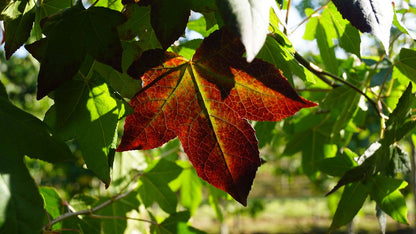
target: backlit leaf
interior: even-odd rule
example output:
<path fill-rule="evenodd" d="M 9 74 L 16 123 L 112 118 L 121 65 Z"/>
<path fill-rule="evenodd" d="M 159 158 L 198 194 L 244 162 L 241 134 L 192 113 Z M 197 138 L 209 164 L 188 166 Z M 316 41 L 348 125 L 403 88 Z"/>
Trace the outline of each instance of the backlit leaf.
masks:
<path fill-rule="evenodd" d="M 163 65 L 151 69 L 142 77 L 144 88 L 132 99 L 130 103 L 135 110 L 134 114 L 127 117 L 122 141 L 117 150 L 121 151 L 137 149 L 149 149 L 158 147 L 177 136 L 181 142 L 184 149 L 200 177 L 217 187 L 226 191 L 238 201 L 245 205 L 257 168 L 261 164 L 254 130 L 246 119 L 261 121 L 277 121 L 294 114 L 302 108 L 316 105 L 298 96 L 287 81 L 274 66 L 263 61 L 256 59 L 250 64 L 243 58 L 244 48 L 240 41 L 224 28 L 204 40 L 201 46 L 190 61 L 171 53 L 166 53 Z"/>
<path fill-rule="evenodd" d="M 45 210 L 47 211 L 49 216 L 51 220 L 55 219 L 63 213 L 65 212 L 63 202 L 58 192 L 55 188 L 51 187 L 41 187 L 40 186 L 39 191 L 44 201 L 45 206 Z M 60 229 L 61 227 L 61 223 L 58 223 L 53 226 L 53 229 Z"/>

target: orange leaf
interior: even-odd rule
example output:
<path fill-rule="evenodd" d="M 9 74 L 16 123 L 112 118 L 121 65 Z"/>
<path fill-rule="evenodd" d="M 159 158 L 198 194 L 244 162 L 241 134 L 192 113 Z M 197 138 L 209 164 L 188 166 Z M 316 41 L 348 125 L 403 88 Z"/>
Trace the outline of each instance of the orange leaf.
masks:
<path fill-rule="evenodd" d="M 213 33 L 205 39 L 191 61 L 172 53 L 166 53 L 163 64 L 148 71 L 141 77 L 144 87 L 131 101 L 131 106 L 135 109 L 135 113 L 127 117 L 122 142 L 116 151 L 121 151 L 137 149 L 151 149 L 157 147 L 178 136 L 185 151 L 200 177 L 216 187 L 227 192 L 242 204 L 246 206 L 247 197 L 257 170 L 261 163 L 259 156 L 258 145 L 254 130 L 247 120 L 266 121 L 277 121 L 294 114 L 302 108 L 315 106 L 316 104 L 299 97 L 279 70 L 272 65 L 261 60 L 257 59 L 248 64 L 243 56 L 244 48 L 239 40 L 224 28 Z"/>

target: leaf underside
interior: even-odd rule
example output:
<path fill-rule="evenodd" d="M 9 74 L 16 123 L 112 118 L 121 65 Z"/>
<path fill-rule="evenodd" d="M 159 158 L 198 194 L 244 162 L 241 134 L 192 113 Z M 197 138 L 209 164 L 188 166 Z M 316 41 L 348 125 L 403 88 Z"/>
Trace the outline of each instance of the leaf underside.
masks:
<path fill-rule="evenodd" d="M 163 64 L 148 71 L 141 77 L 144 87 L 130 102 L 131 106 L 135 109 L 135 113 L 127 117 L 122 141 L 117 150 L 122 151 L 138 149 L 150 149 L 158 147 L 177 136 L 199 176 L 213 185 L 227 192 L 244 206 L 256 172 L 261 163 L 259 158 L 258 143 L 253 129 L 247 120 L 266 121 L 277 121 L 294 114 L 301 108 L 315 106 L 315 104 L 299 97 L 281 73 L 272 65 L 255 58 L 252 63 L 247 63 L 243 57 L 244 47 L 238 38 L 224 28 L 211 34 L 196 52 L 191 61 L 172 53 L 165 53 Z"/>

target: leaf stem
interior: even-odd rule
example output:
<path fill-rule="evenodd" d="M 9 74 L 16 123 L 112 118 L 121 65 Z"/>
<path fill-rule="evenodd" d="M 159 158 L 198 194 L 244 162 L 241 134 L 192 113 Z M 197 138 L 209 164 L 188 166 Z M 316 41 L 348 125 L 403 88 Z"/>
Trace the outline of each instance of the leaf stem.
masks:
<path fill-rule="evenodd" d="M 325 71 L 316 65 L 308 61 L 295 51 L 294 55 L 295 59 L 313 73 L 319 78 L 326 83 L 335 88 L 339 86 L 340 85 L 327 79 L 326 77 L 329 77 L 351 88 L 366 98 L 374 108 L 379 118 L 384 118 L 381 116 L 383 116 L 375 101 L 371 99 L 368 95 L 357 87 L 345 80 L 331 73 Z"/>

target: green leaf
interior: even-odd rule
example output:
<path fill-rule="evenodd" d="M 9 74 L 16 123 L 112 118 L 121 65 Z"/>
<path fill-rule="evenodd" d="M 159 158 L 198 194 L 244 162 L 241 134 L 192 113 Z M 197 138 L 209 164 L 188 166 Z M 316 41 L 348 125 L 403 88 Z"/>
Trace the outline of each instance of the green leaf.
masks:
<path fill-rule="evenodd" d="M 356 55 L 360 58 L 360 46 L 361 42 L 360 35 L 357 29 L 352 26 L 348 21 L 344 19 L 338 11 L 332 1 L 328 6 L 323 12 L 322 17 L 324 17 L 327 13 L 332 22 L 334 28 L 336 32 L 337 38 L 339 38 L 339 44 L 346 52 L 350 52 Z"/>
<path fill-rule="evenodd" d="M 161 158 L 154 167 L 150 167 L 146 171 L 140 178 L 142 185 L 138 188 L 139 193 L 144 205 L 148 207 L 155 202 L 159 204 L 160 208 L 168 213 L 172 213 L 176 212 L 177 200 L 176 194 L 169 188 L 168 183 L 175 178 L 180 174 L 182 169 L 174 163 Z"/>
<path fill-rule="evenodd" d="M 0 140 L 0 148 L 8 152 L 12 152 L 21 155 L 26 155 L 32 158 L 44 160 L 50 162 L 59 162 L 73 160 L 74 158 L 67 145 L 58 137 L 43 123 L 35 117 L 21 110 L 10 103 L 7 97 L 0 97 Z"/>
<path fill-rule="evenodd" d="M 82 155 L 88 168 L 91 170 L 108 186 L 110 182 L 110 168 L 108 164 L 108 156 L 115 151 L 110 150 L 115 147 L 114 142 L 117 124 L 119 118 L 120 112 L 124 110 L 123 104 L 112 96 L 108 87 L 101 76 L 94 70 L 95 63 L 84 63 L 85 66 L 74 79 L 61 86 L 54 94 L 55 105 L 47 112 L 44 121 L 50 126 L 57 131 L 60 136 L 66 140 L 74 139 L 78 142 L 82 152 Z"/>
<path fill-rule="evenodd" d="M 396 65 L 401 72 L 405 75 L 406 75 L 408 79 L 413 80 L 411 81 L 416 82 L 416 78 L 415 78 L 414 74 L 416 74 L 416 51 L 411 49 L 403 48 L 400 51 L 399 55 L 399 59 L 400 60 L 396 61 Z"/>
<path fill-rule="evenodd" d="M 335 55 L 334 45 L 332 40 L 331 31 L 333 30 L 332 28 L 328 28 L 328 23 L 322 20 L 318 20 L 318 24 L 316 30 L 316 38 L 319 50 L 326 69 L 330 72 L 334 74 L 338 74 L 338 65 L 339 67 L 338 61 Z"/>
<path fill-rule="evenodd" d="M 217 0 L 217 5 L 222 18 L 227 26 L 231 29 L 238 35 L 240 35 L 241 40 L 245 47 L 246 51 L 247 61 L 250 62 L 254 59 L 264 44 L 268 32 L 270 11 L 271 7 L 277 11 L 277 6 L 275 0 L 265 0 L 261 1 L 251 0 Z"/>
<path fill-rule="evenodd" d="M 101 0 L 97 2 L 95 6 L 100 7 L 98 6 L 109 8 L 117 11 L 121 11 L 123 8 L 122 0 Z"/>
<path fill-rule="evenodd" d="M 44 206 L 42 198 L 35 183 L 23 161 L 23 156 L 17 153 L 3 149 L 0 155 L 0 192 L 1 196 L 0 203 L 0 233 L 20 233 L 25 234 L 40 233 L 45 216 Z"/>
<path fill-rule="evenodd" d="M 191 30 L 195 31 L 199 33 L 204 37 L 208 37 L 211 33 L 219 29 L 217 23 L 215 26 L 208 28 L 205 17 L 200 17 L 199 19 L 191 21 L 188 22 L 187 26 L 189 30 Z"/>
<path fill-rule="evenodd" d="M 161 223 L 158 225 L 152 225 L 151 228 L 151 232 L 154 233 L 168 234 L 197 233 L 205 233 L 198 230 L 187 225 L 187 223 L 190 217 L 190 213 L 187 211 L 183 211 L 175 213 L 172 214 Z"/>
<path fill-rule="evenodd" d="M 35 35 L 37 40 L 40 40 L 42 37 L 42 31 L 40 23 L 42 19 L 48 16 L 56 13 L 64 9 L 71 7 L 71 0 L 43 0 L 37 2 L 36 9 L 35 22 L 33 28 Z"/>
<path fill-rule="evenodd" d="M 351 169 L 355 166 L 357 166 L 357 164 L 354 160 L 350 155 L 353 154 L 351 155 L 357 156 L 352 151 L 348 149 L 344 149 L 344 154 L 340 155 L 336 157 L 328 158 L 323 159 L 317 162 L 318 168 L 323 172 L 329 175 L 338 177 L 342 177 L 345 173 L 346 172 Z"/>
<path fill-rule="evenodd" d="M 23 0 L 18 0 L 10 3 L 2 13 L 2 16 L 4 20 L 5 40 L 5 46 L 6 58 L 9 59 L 14 52 L 18 49 L 26 42 L 30 35 L 30 31 L 32 27 L 35 17 L 35 13 L 33 1 Z"/>
<path fill-rule="evenodd" d="M 145 0 L 140 2 L 140 4 L 147 5 L 151 5 L 151 24 L 161 45 L 163 49 L 166 49 L 184 33 L 188 20 L 190 13 L 190 7 L 189 0 L 179 0 L 175 1 L 167 0 Z"/>
<path fill-rule="evenodd" d="M 257 137 L 259 144 L 258 146 L 259 148 L 260 149 L 271 142 L 273 138 L 275 133 L 274 131 L 276 124 L 276 122 L 270 122 L 264 121 L 266 122 L 258 122 L 256 123 L 254 128 L 255 128 L 256 137 Z"/>
<path fill-rule="evenodd" d="M 141 81 L 132 78 L 125 73 L 121 73 L 115 70 L 111 67 L 107 65 L 100 63 L 95 63 L 94 68 L 95 71 L 100 74 L 101 77 L 116 91 L 123 97 L 132 98 L 137 92 L 141 90 Z"/>
<path fill-rule="evenodd" d="M 341 197 L 330 227 L 329 232 L 333 231 L 346 224 L 350 222 L 355 216 L 361 208 L 367 197 L 367 191 L 365 186 L 360 182 L 356 182 L 346 186 Z"/>
<path fill-rule="evenodd" d="M 176 182 L 176 187 L 180 189 L 180 204 L 184 207 L 188 209 L 192 216 L 195 212 L 200 204 L 202 200 L 202 182 L 201 180 L 193 169 L 191 164 L 187 161 L 182 160 L 177 162 L 183 169 L 180 175 L 174 180 L 170 185 L 172 189 L 172 183 Z"/>
<path fill-rule="evenodd" d="M 86 9 L 82 6 L 82 1 L 78 1 L 77 5 L 66 10 L 50 16 L 41 21 L 43 33 L 46 34 L 45 53 L 40 60 L 41 64 L 38 79 L 38 99 L 43 97 L 66 81 L 70 80 L 77 72 L 81 66 L 86 55 L 89 54 L 98 61 L 111 66 L 115 69 L 121 72 L 122 47 L 116 30 L 116 26 L 124 22 L 125 18 L 120 12 L 101 7 L 93 7 Z"/>
<path fill-rule="evenodd" d="M 407 208 L 405 200 L 403 196 L 399 190 L 404 188 L 407 186 L 407 182 L 400 180 L 388 177 L 380 176 L 374 176 L 368 181 L 367 188 L 371 198 L 375 200 L 380 208 L 395 220 L 401 223 L 405 224 L 409 224 L 407 217 Z"/>
<path fill-rule="evenodd" d="M 313 74 L 308 70 L 297 62 L 294 57 L 293 53 L 295 52 L 293 46 L 283 33 L 278 33 L 271 37 L 269 36 L 267 37 L 263 47 L 258 54 L 258 58 L 260 58 L 274 65 L 283 72 L 283 75 L 293 84 L 293 76 L 296 76 L 305 81 L 313 83 L 315 82 L 315 78 Z"/>
<path fill-rule="evenodd" d="M 304 124 L 306 129 L 301 129 L 293 134 L 286 146 L 283 155 L 288 156 L 293 155 L 297 152 L 302 152 L 302 170 L 310 179 L 315 179 L 318 174 L 318 162 L 323 159 L 329 157 L 335 157 L 337 146 L 329 143 L 330 138 L 329 134 L 332 128 L 332 123 L 324 121 L 326 120 L 321 118 L 324 116 L 317 116 L 312 114 L 300 120 L 295 126 L 303 128 Z"/>
<path fill-rule="evenodd" d="M 64 211 L 63 201 L 62 200 L 56 189 L 52 187 L 41 187 L 40 186 L 39 191 L 43 199 L 45 205 L 45 209 L 48 213 L 50 217 L 51 220 L 55 219 L 61 215 Z M 61 223 L 58 223 L 53 226 L 55 230 L 56 229 L 60 229 L 61 227 Z"/>
<path fill-rule="evenodd" d="M 393 25 L 397 27 L 400 31 L 408 35 L 414 40 L 416 40 L 416 34 L 406 28 L 406 27 L 397 17 L 396 9 L 395 8 L 395 4 L 391 4 L 393 5 L 394 16 L 393 21 Z"/>
<path fill-rule="evenodd" d="M 138 36 L 140 43 L 143 50 L 155 49 L 156 48 L 161 48 L 161 44 L 160 44 L 152 27 L 151 22 L 151 11 L 149 6 L 140 6 L 137 4 L 127 4 L 125 14 L 127 16 L 128 20 L 123 24 L 118 27 L 118 29 L 120 36 L 123 40 L 131 40 Z"/>

